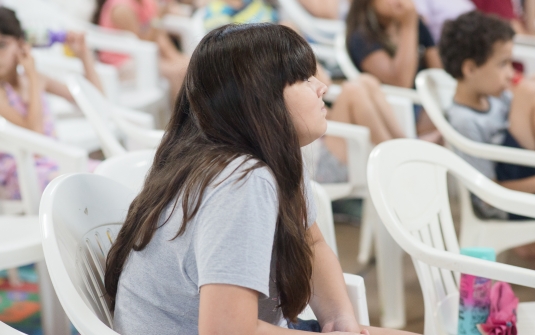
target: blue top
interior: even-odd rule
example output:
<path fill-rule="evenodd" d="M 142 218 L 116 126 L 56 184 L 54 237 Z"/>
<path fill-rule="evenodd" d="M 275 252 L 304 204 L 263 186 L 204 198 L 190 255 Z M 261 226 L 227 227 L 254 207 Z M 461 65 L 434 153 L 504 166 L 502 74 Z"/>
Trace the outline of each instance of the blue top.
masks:
<path fill-rule="evenodd" d="M 386 48 L 378 41 L 373 40 L 367 36 L 365 32 L 358 30 L 351 34 L 347 48 L 351 58 L 356 67 L 363 73 L 362 63 L 369 55 L 376 51 L 383 50 Z M 419 60 L 418 71 L 428 68 L 425 63 L 424 55 L 427 48 L 434 47 L 435 43 L 427 26 L 420 20 L 418 28 L 419 38 L 418 42 Z"/>

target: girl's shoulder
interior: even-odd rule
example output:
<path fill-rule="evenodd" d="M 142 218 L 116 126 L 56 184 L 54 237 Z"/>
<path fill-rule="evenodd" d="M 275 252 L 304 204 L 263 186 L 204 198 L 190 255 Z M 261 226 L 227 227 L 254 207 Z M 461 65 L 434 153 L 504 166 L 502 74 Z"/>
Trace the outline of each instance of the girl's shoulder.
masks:
<path fill-rule="evenodd" d="M 258 160 L 244 155 L 245 156 L 240 156 L 231 161 L 215 179 L 213 184 L 215 185 L 231 183 L 236 183 L 237 181 L 252 182 L 262 180 L 272 185 L 275 190 L 276 188 L 276 181 L 270 169 L 265 164 Z"/>

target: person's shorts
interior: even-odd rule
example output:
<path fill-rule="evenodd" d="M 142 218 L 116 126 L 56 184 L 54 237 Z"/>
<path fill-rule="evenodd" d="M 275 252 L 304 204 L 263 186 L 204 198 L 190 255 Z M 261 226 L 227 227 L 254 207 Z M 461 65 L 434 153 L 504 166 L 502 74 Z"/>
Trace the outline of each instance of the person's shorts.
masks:
<path fill-rule="evenodd" d="M 498 162 L 495 167 L 496 176 L 498 181 L 516 180 L 525 178 L 530 177 L 535 175 L 535 168 L 525 166 L 506 163 Z M 502 144 L 503 146 L 515 148 L 524 149 L 510 133 L 506 130 L 505 138 Z M 534 219 L 510 213 L 508 213 L 509 220 L 534 220 Z"/>
<path fill-rule="evenodd" d="M 316 320 L 303 320 L 299 319 L 298 318 L 297 323 L 294 323 L 288 322 L 288 328 L 290 329 L 303 331 L 310 332 L 314 332 L 321 333 L 321 328 L 319 322 Z"/>

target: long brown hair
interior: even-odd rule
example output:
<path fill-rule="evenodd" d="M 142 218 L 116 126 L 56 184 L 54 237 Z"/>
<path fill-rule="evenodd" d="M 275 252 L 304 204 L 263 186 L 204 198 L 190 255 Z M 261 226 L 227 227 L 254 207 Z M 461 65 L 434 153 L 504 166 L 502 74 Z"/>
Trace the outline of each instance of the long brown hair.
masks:
<path fill-rule="evenodd" d="M 365 37 L 370 43 L 375 42 L 379 42 L 384 47 L 386 52 L 391 56 L 394 56 L 396 50 L 396 46 L 391 41 L 384 27 L 380 24 L 378 16 L 373 7 L 373 0 L 353 0 L 346 18 L 346 44 L 349 45 L 352 35 L 357 32 L 364 34 Z"/>
<path fill-rule="evenodd" d="M 307 214 L 304 194 L 302 158 L 297 134 L 284 101 L 283 92 L 285 87 L 314 75 L 316 71 L 316 62 L 313 52 L 304 39 L 287 27 L 269 24 L 228 25 L 214 30 L 204 37 L 192 55 L 184 83 L 177 98 L 175 109 L 142 190 L 131 205 L 125 222 L 107 257 L 105 280 L 106 291 L 114 305 L 120 275 L 130 252 L 143 250 L 154 235 L 160 215 L 173 200 L 175 207 L 180 197 L 183 211 L 183 222 L 175 238 L 184 233 L 188 223 L 198 212 L 205 189 L 233 159 L 243 156 L 259 161 L 251 169 L 263 166 L 269 168 L 276 180 L 279 205 L 273 251 L 277 256 L 276 283 L 280 299 L 280 306 L 285 317 L 294 320 L 307 304 L 311 296 L 312 254 L 305 225 Z"/>

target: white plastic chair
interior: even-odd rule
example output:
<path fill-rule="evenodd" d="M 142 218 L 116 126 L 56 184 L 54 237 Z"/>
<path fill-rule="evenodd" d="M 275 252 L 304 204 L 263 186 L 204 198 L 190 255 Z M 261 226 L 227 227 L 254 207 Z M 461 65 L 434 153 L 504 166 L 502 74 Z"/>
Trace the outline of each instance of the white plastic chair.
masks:
<path fill-rule="evenodd" d="M 82 334 L 117 335 L 109 326 L 112 322 L 112 316 L 109 310 L 109 303 L 103 296 L 103 278 L 105 257 L 118 232 L 136 192 L 134 188 L 129 188 L 106 177 L 93 174 L 75 174 L 61 176 L 53 181 L 46 190 L 40 208 L 40 220 L 43 237 L 43 249 L 52 280 L 60 301 L 71 321 Z M 345 275 L 349 293 L 359 322 L 364 325 L 369 325 L 368 321 L 363 278 L 352 275 Z"/>
<path fill-rule="evenodd" d="M 94 173 L 100 175 L 110 178 L 135 191 L 136 194 L 140 192 L 143 186 L 147 174 L 153 163 L 155 152 L 155 150 L 145 150 L 141 151 L 130 152 L 122 155 L 106 159 L 96 168 Z"/>
<path fill-rule="evenodd" d="M 25 335 L 25 333 L 23 333 L 9 326 L 2 322 L 0 322 L 0 334 L 5 335 Z"/>
<path fill-rule="evenodd" d="M 469 190 L 491 205 L 506 211 L 535 218 L 535 195 L 513 191 L 502 187 L 485 177 L 466 162 L 447 149 L 427 142 L 412 140 L 395 140 L 381 144 L 375 148 L 370 156 L 368 167 L 368 181 L 372 198 L 384 225 L 395 240 L 412 257 L 422 289 L 425 303 L 425 335 L 457 334 L 457 323 L 459 300 L 459 273 L 464 273 L 525 286 L 535 288 L 535 271 L 460 255 L 448 199 L 446 173 L 451 173 L 463 183 Z M 532 334 L 535 330 L 535 303 L 520 303 L 518 311 L 518 334 Z M 521 239 L 513 230 L 504 235 L 512 235 Z"/>
<path fill-rule="evenodd" d="M 41 198 L 41 192 L 36 173 L 34 159 L 35 155 L 45 156 L 55 161 L 58 165 L 59 173 L 68 173 L 86 171 L 87 167 L 87 152 L 81 149 L 64 144 L 45 136 L 11 124 L 4 119 L 0 117 L 0 152 L 12 155 L 16 160 L 19 185 L 22 201 L 14 201 L 4 200 L 0 201 L 2 207 L 0 213 L 0 269 L 10 269 L 29 264 L 36 263 L 37 267 L 40 291 L 42 314 L 42 325 L 45 335 L 66 335 L 70 333 L 70 327 L 67 319 L 55 295 L 44 261 L 38 222 L 38 205 Z"/>
<path fill-rule="evenodd" d="M 171 33 L 179 34 L 181 39 L 181 44 L 186 55 L 191 55 L 198 44 L 207 33 L 204 27 L 204 19 L 206 12 L 206 7 L 201 7 L 196 10 L 190 18 L 180 17 L 173 15 L 165 15 L 160 22 L 162 28 Z"/>
<path fill-rule="evenodd" d="M 359 246 L 358 261 L 363 264 L 367 263 L 371 255 L 372 241 L 375 240 L 378 275 L 378 287 L 382 311 L 382 326 L 390 328 L 403 328 L 405 323 L 402 266 L 402 251 L 393 242 L 388 234 L 384 231 L 369 195 L 366 177 L 366 165 L 372 146 L 369 136 L 369 130 L 365 127 L 332 121 L 328 121 L 326 135 L 344 138 L 347 144 L 348 172 L 348 181 L 344 183 L 321 183 L 331 201 L 346 198 L 361 198 L 363 208 L 361 222 L 361 229 Z M 316 142 L 302 150 L 308 167 L 316 167 L 319 154 Z M 315 174 L 311 170 L 311 175 Z"/>
<path fill-rule="evenodd" d="M 300 31 L 315 42 L 318 43 L 334 46 L 334 36 L 340 31 L 344 29 L 344 21 L 319 18 L 313 16 L 300 4 L 298 0 L 286 0 L 279 3 L 282 12 L 289 20 L 295 24 Z"/>
<path fill-rule="evenodd" d="M 59 97 L 48 94 L 47 99 L 48 104 L 54 116 L 57 137 L 61 142 L 77 146 L 90 152 L 96 151 L 100 149 L 100 143 L 98 138 L 89 121 L 84 118 L 75 105 Z M 37 68 L 39 72 L 46 75 L 51 78 L 64 82 L 67 76 L 74 73 L 83 74 L 83 64 L 79 59 L 65 56 L 56 50 L 51 50 L 61 46 L 57 45 L 52 48 L 47 49 L 41 48 L 33 48 L 32 53 L 35 60 Z M 96 63 L 95 67 L 107 96 L 114 97 L 117 101 L 119 93 L 118 91 L 119 81 L 117 69 L 112 66 L 98 63 Z"/>
<path fill-rule="evenodd" d="M 279 2 L 280 9 L 282 17 L 292 22 L 297 28 L 301 32 L 311 41 L 311 46 L 318 58 L 329 65 L 336 65 L 336 56 L 334 48 L 334 38 L 338 32 L 344 29 L 344 25 L 343 21 L 318 18 L 312 15 L 300 4 L 298 0 L 287 0 Z"/>
<path fill-rule="evenodd" d="M 112 129 L 110 129 L 110 124 L 113 124 L 126 135 L 128 139 L 136 142 L 146 148 L 153 148 L 157 146 L 161 140 L 163 134 L 162 130 L 147 129 L 147 125 L 151 123 L 149 116 L 143 113 L 112 105 L 95 87 L 84 78 L 80 76 L 70 76 L 67 80 L 67 85 L 76 102 L 86 117 L 92 124 L 101 142 L 101 145 L 105 156 L 110 157 L 124 154 L 127 151 L 114 134 Z M 143 126 L 139 126 L 140 122 Z"/>
<path fill-rule="evenodd" d="M 416 85 L 424 106 L 429 116 L 448 144 L 470 155 L 494 161 L 511 163 L 535 167 L 535 152 L 528 150 L 511 148 L 495 145 L 476 142 L 465 137 L 456 131 L 447 121 L 444 114 L 446 109 L 452 102 L 456 85 L 455 80 L 442 70 L 435 69 L 422 71 L 417 77 Z M 474 212 L 472 205 L 470 194 L 464 185 L 460 185 L 461 228 L 460 241 L 461 246 L 489 246 L 495 248 L 497 253 L 504 251 L 511 248 L 535 241 L 535 221 L 519 222 L 503 220 L 481 220 Z"/>
<path fill-rule="evenodd" d="M 91 49 L 118 53 L 128 55 L 135 61 L 135 80 L 134 87 L 116 87 L 110 90 L 120 93 L 118 97 L 112 96 L 122 106 L 149 112 L 155 116 L 157 123 L 164 120 L 161 111 L 168 109 L 168 101 L 167 92 L 160 85 L 158 65 L 158 49 L 155 43 L 140 40 L 131 33 L 105 29 L 72 17 L 55 3 L 41 0 L 5 0 L 4 5 L 15 10 L 20 21 L 26 27 L 40 27 L 56 29 L 67 29 L 85 32 L 88 45 Z M 118 83 L 103 83 L 106 88 Z"/>
<path fill-rule="evenodd" d="M 142 187 L 149 169 L 152 165 L 155 152 L 148 150 L 136 152 L 126 154 L 118 157 L 114 157 L 106 160 L 96 169 L 95 174 L 101 175 L 112 179 L 133 190 L 137 195 Z M 318 215 L 316 221 L 326 241 L 337 256 L 338 254 L 332 214 L 331 201 L 327 193 L 322 186 L 312 181 L 312 188 L 313 194 L 318 211 Z M 364 285 L 361 278 L 353 275 L 345 274 L 346 282 L 350 291 L 351 289 L 350 298 L 354 306 L 359 306 L 356 310 L 359 322 L 363 322 L 364 325 L 369 325 L 369 318 L 367 312 L 367 305 Z M 313 317 L 313 312 L 309 309 L 301 316 L 306 317 Z"/>

